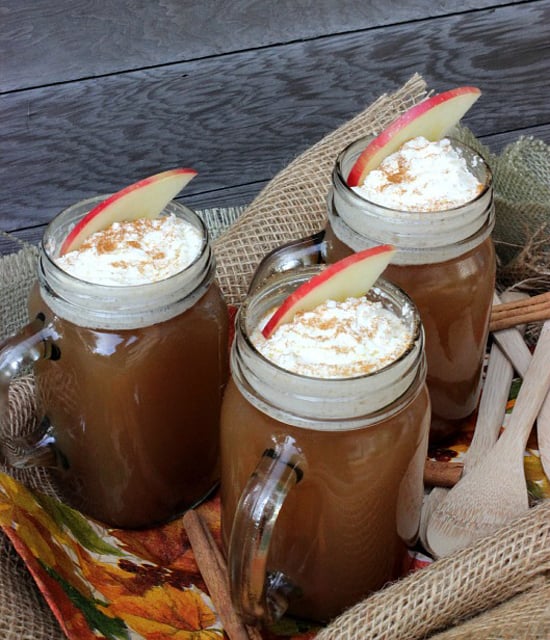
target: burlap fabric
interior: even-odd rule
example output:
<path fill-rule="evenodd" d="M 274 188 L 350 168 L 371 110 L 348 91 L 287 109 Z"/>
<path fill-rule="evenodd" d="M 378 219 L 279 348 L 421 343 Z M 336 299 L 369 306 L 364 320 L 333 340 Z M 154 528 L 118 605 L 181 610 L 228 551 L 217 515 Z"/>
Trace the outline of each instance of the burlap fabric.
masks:
<path fill-rule="evenodd" d="M 505 149 L 495 166 L 495 181 L 497 188 L 497 203 L 499 214 L 495 231 L 499 243 L 498 247 L 502 262 L 500 270 L 500 278 L 505 284 L 520 283 L 522 288 L 531 292 L 541 292 L 549 289 L 550 280 L 550 147 L 541 140 L 523 137 Z"/>
<path fill-rule="evenodd" d="M 61 631 L 55 617 L 38 591 L 30 574 L 5 535 L 0 532 L 0 637 L 4 640 L 59 640 L 65 637 Z M 26 303 L 29 290 L 36 276 L 37 247 L 28 246 L 3 257 L 0 264 L 0 340 L 12 334 L 27 322 Z M 36 421 L 33 380 L 30 375 L 17 381 L 10 391 L 9 404 L 9 428 L 15 432 L 23 434 L 32 430 Z M 21 471 L 12 471 L 13 475 L 30 486 L 49 491 L 51 487 L 45 474 Z M 0 470 L 7 471 L 6 467 L 0 462 Z M 5 251 L 20 247 L 4 247 Z"/>
<path fill-rule="evenodd" d="M 433 565 L 384 589 L 343 614 L 318 636 L 319 640 L 417 638 L 549 638 L 550 634 L 547 600 L 550 569 L 550 504 L 542 504 L 499 532 L 451 558 L 436 561 Z M 308 150 L 277 175 L 238 219 L 214 241 L 220 285 L 229 302 L 237 305 L 245 295 L 256 266 L 264 255 L 282 243 L 314 233 L 324 226 L 326 201 L 332 166 L 339 151 L 356 137 L 378 131 L 402 111 L 426 96 L 426 84 L 420 76 L 416 75 L 394 94 L 382 96 L 371 106 Z M 8 542 L 0 537 L 0 636 L 6 640 L 57 639 L 63 637 L 50 611 L 34 589 L 30 577 Z M 2 279 L 13 279 L 11 290 L 0 301 L 0 319 L 4 335 L 8 326 L 17 328 L 23 322 L 25 300 L 33 273 L 35 249 L 25 250 L 15 257 L 8 257 Z M 32 395 L 32 377 L 26 377 L 13 386 L 10 399 L 12 429 L 28 429 L 34 418 Z M 214 236 L 222 231 L 239 211 L 214 216 Z M 33 487 L 48 488 L 44 479 L 34 473 L 17 477 Z"/>
<path fill-rule="evenodd" d="M 523 136 L 509 145 L 498 155 L 493 153 L 476 139 L 473 133 L 464 127 L 458 127 L 454 135 L 477 150 L 487 161 L 493 172 L 495 203 L 497 214 L 495 228 L 493 233 L 498 259 L 498 279 L 500 288 L 513 287 L 532 294 L 546 292 L 550 287 L 550 147 L 542 140 Z"/>

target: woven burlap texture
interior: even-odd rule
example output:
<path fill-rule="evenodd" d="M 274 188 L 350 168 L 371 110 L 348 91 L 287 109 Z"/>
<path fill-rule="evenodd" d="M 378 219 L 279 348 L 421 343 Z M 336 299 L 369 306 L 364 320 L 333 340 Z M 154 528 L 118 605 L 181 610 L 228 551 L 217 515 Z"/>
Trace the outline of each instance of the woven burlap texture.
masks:
<path fill-rule="evenodd" d="M 550 576 L 540 576 L 533 580 L 534 586 L 528 590 L 508 600 L 501 605 L 487 611 L 448 630 L 431 637 L 431 640 L 470 640 L 474 639 L 497 640 L 514 640 L 525 638 L 532 640 L 547 640 L 550 636 Z"/>
<path fill-rule="evenodd" d="M 509 287 L 526 291 L 531 294 L 546 292 L 550 287 L 550 146 L 541 140 L 526 136 L 522 136 L 504 148 L 501 154 L 494 154 L 486 147 L 466 127 L 458 127 L 453 135 L 474 148 L 486 159 L 493 172 L 496 218 L 493 234 L 498 260 L 498 282 L 501 289 Z"/>
<path fill-rule="evenodd" d="M 403 111 L 426 96 L 426 83 L 417 73 L 395 93 L 381 96 L 369 107 L 304 152 L 276 175 L 255 199 L 232 227 L 218 238 L 214 245 L 217 261 L 218 282 L 229 304 L 238 305 L 246 294 L 253 272 L 264 255 L 283 243 L 315 233 L 324 227 L 326 219 L 326 200 L 331 181 L 331 174 L 337 154 L 346 146 L 359 137 L 379 131 Z"/>
<path fill-rule="evenodd" d="M 37 590 L 31 575 L 5 535 L 0 532 L 0 639 L 5 640 L 60 640 L 65 637 L 48 605 Z M 18 331 L 27 321 L 26 302 L 29 291 L 36 277 L 36 266 L 37 248 L 28 245 L 19 251 L 3 257 L 1 261 L 0 278 L 2 285 L 0 299 L 0 340 Z M 9 397 L 9 418 L 7 422 L 11 432 L 23 435 L 32 431 L 36 424 L 36 410 L 33 377 L 29 375 L 19 379 L 11 386 Z M 52 493 L 48 475 L 44 472 L 9 469 L 0 463 L 0 470 L 10 473 L 19 480 L 32 487 Z"/>
<path fill-rule="evenodd" d="M 542 141 L 528 137 L 523 137 L 507 147 L 499 157 L 495 167 L 496 206 L 498 213 L 495 229 L 495 235 L 498 240 L 497 247 L 501 260 L 500 277 L 503 284 L 516 286 L 532 293 L 547 291 L 550 287 L 550 147 Z"/>
<path fill-rule="evenodd" d="M 62 640 L 66 637 L 61 631 L 56 619 L 43 598 L 36 588 L 33 580 L 24 563 L 15 552 L 10 542 L 4 535 L 0 535 L 0 639 L 5 640 Z"/>

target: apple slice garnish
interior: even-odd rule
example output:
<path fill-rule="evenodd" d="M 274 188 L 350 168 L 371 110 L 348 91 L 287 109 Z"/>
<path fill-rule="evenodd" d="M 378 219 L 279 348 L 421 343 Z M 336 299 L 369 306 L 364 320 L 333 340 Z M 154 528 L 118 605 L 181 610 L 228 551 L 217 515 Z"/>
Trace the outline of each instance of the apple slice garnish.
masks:
<path fill-rule="evenodd" d="M 67 236 L 60 249 L 60 256 L 78 248 L 91 234 L 106 228 L 115 222 L 128 221 L 140 218 L 154 218 L 158 216 L 169 202 L 176 196 L 197 173 L 194 169 L 186 168 L 177 168 L 159 173 L 148 177 L 128 186 L 105 199 L 84 216 L 75 226 Z"/>
<path fill-rule="evenodd" d="M 377 168 L 385 158 L 396 151 L 407 141 L 420 136 L 432 141 L 436 141 L 444 137 L 459 121 L 481 95 L 481 91 L 477 88 L 469 86 L 457 88 L 432 96 L 410 108 L 395 120 L 383 131 L 371 141 L 357 159 L 348 176 L 347 183 L 350 187 L 361 185 L 364 181 L 366 175 L 372 170 Z"/>
<path fill-rule="evenodd" d="M 390 262 L 396 250 L 394 246 L 385 244 L 373 247 L 353 254 L 335 263 L 330 264 L 327 268 L 301 285 L 283 301 L 282 305 L 273 314 L 262 330 L 263 336 L 268 339 L 280 325 L 291 321 L 297 313 L 311 310 L 327 300 L 343 301 L 351 297 L 359 297 L 367 293 Z"/>

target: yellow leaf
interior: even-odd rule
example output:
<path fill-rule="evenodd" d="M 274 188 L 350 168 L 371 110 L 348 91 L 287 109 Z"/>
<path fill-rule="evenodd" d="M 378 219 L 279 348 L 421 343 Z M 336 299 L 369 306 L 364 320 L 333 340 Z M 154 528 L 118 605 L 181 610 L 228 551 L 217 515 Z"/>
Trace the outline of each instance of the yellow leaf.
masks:
<path fill-rule="evenodd" d="M 111 603 L 110 608 L 113 613 L 125 621 L 127 625 L 139 633 L 148 640 L 158 640 L 163 637 L 177 639 L 192 638 L 200 638 L 201 634 L 196 632 L 209 631 L 205 638 L 211 636 L 213 632 L 221 634 L 220 628 L 211 628 L 219 625 L 217 615 L 206 603 L 200 591 L 194 588 L 182 590 L 177 589 L 168 584 L 151 588 L 142 597 L 136 596 L 124 596 Z"/>

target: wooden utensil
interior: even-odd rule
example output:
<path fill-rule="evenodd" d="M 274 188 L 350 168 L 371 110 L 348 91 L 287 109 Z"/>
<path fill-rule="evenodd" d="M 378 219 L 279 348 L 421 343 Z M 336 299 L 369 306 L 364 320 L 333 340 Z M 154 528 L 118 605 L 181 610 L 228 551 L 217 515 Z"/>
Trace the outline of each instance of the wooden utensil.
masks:
<path fill-rule="evenodd" d="M 523 462 L 526 443 L 533 424 L 550 387 L 550 367 L 547 362 L 550 357 L 550 321 L 546 321 L 542 330 L 535 352 L 525 376 L 507 428 L 483 460 L 459 481 L 443 502 L 432 513 L 426 532 L 428 546 L 439 556 L 448 555 L 480 538 L 493 532 L 497 528 L 528 509 L 528 501 Z"/>
<path fill-rule="evenodd" d="M 420 518 L 419 535 L 419 539 L 424 549 L 429 553 L 434 556 L 436 555 L 430 547 L 427 537 L 427 530 L 432 514 L 445 499 L 448 494 L 449 490 L 448 488 L 438 487 L 437 486 L 432 488 L 430 492 L 425 495 L 422 505 Z"/>
<path fill-rule="evenodd" d="M 480 401 L 474 434 L 470 445 L 464 457 L 464 464 L 463 475 L 471 471 L 496 443 L 503 422 L 513 376 L 513 367 L 497 343 L 493 343 L 491 347 L 486 377 Z"/>
<path fill-rule="evenodd" d="M 518 329 L 508 329 L 496 332 L 494 336 L 518 373 L 523 377 L 528 369 L 532 356 L 527 346 L 517 330 Z M 548 394 L 544 401 L 537 418 L 537 433 L 538 447 L 544 472 L 550 479 L 550 394 Z"/>
<path fill-rule="evenodd" d="M 464 457 L 463 475 L 475 467 L 478 463 L 494 445 L 498 438 L 498 434 L 503 421 L 506 405 L 513 376 L 513 367 L 497 343 L 493 343 L 490 351 L 486 377 L 480 401 L 474 434 L 472 441 Z M 454 487 L 450 489 L 435 486 L 424 499 L 422 506 L 419 535 L 420 540 L 426 550 L 434 555 L 439 555 L 431 546 L 427 535 L 428 525 L 433 513 L 454 491 Z"/>
<path fill-rule="evenodd" d="M 495 444 L 498 438 L 499 432 L 504 420 L 505 412 L 514 373 L 514 367 L 499 345 L 498 339 L 503 332 L 514 334 L 513 341 L 519 339 L 524 346 L 523 336 L 525 324 L 516 328 L 497 331 L 493 332 L 493 338 L 497 339 L 491 346 L 487 371 L 482 394 L 479 405 L 476 426 L 471 444 L 464 458 L 464 464 L 463 475 L 471 471 Z M 527 294 L 519 292 L 504 292 L 502 296 L 503 305 L 518 304 L 531 298 Z M 494 303 L 497 309 L 500 302 L 498 295 L 494 293 Z M 529 352 L 529 359 L 524 374 L 531 359 L 531 355 Z"/>
<path fill-rule="evenodd" d="M 538 447 L 542 465 L 546 475 L 550 480 L 550 398 L 548 395 L 542 407 L 537 420 L 537 433 Z"/>
<path fill-rule="evenodd" d="M 479 404 L 477 419 L 473 439 L 464 457 L 463 475 L 472 469 L 497 441 L 499 431 L 503 421 L 506 405 L 513 376 L 513 369 L 512 365 L 497 343 L 493 342 L 490 350 L 485 381 Z M 432 514 L 453 490 L 435 486 L 425 498 L 422 505 L 419 535 L 420 540 L 426 550 L 436 556 L 427 539 L 427 527 Z M 508 294 L 508 300 L 517 299 L 518 296 L 526 297 L 522 294 Z M 495 293 L 494 303 L 499 305 L 500 301 Z M 515 331 L 520 334 L 516 328 L 506 331 Z"/>

